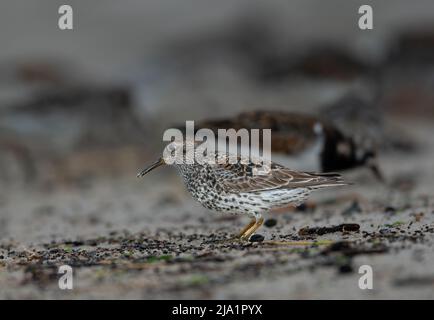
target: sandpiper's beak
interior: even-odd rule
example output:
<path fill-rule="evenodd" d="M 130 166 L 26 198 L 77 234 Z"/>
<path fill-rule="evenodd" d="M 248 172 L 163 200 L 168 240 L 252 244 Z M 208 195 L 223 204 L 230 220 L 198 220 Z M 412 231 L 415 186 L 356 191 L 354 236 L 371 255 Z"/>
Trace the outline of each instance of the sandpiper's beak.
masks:
<path fill-rule="evenodd" d="M 137 177 L 142 177 L 149 172 L 158 167 L 162 165 L 165 165 L 164 159 L 162 158 L 160 158 L 154 163 L 149 166 L 141 171 L 137 174 Z"/>

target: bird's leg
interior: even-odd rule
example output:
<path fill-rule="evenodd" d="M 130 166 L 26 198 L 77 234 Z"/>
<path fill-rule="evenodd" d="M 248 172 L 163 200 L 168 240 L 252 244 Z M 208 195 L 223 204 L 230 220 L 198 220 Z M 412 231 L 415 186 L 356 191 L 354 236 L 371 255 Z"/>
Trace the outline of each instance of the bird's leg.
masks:
<path fill-rule="evenodd" d="M 254 226 L 256 222 L 256 220 L 254 217 L 238 234 L 228 239 L 223 240 L 217 242 L 224 243 L 238 241 L 246 239 L 243 236 L 246 232 Z"/>
<path fill-rule="evenodd" d="M 245 231 L 243 235 L 241 235 L 241 239 L 246 240 L 248 240 L 252 234 L 254 234 L 257 229 L 263 224 L 265 218 L 261 217 L 259 219 L 255 220 L 255 222 L 249 229 Z"/>
<path fill-rule="evenodd" d="M 253 233 L 263 224 L 264 220 L 261 216 L 259 219 L 253 218 L 249 223 L 249 224 L 244 227 L 237 236 L 232 237 L 232 238 L 221 241 L 222 243 L 234 241 L 244 240 L 248 240 Z"/>
<path fill-rule="evenodd" d="M 241 239 L 239 238 L 243 238 L 243 236 L 249 229 L 253 227 L 256 222 L 256 220 L 254 217 L 240 232 L 236 237 L 236 238 Z"/>

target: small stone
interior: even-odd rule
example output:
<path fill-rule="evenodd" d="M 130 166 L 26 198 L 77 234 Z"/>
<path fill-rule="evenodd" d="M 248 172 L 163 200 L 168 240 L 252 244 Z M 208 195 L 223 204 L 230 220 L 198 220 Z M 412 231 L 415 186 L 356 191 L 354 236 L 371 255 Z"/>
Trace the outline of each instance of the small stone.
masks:
<path fill-rule="evenodd" d="M 264 222 L 264 226 L 269 227 L 269 228 L 273 227 L 277 224 L 277 220 L 272 218 L 269 219 L 268 219 Z"/>
<path fill-rule="evenodd" d="M 385 208 L 384 212 L 388 214 L 394 214 L 396 213 L 396 209 L 393 207 L 389 206 Z"/>
<path fill-rule="evenodd" d="M 316 205 L 312 203 L 302 203 L 296 207 L 296 211 L 303 212 L 311 212 L 315 211 L 316 207 Z"/>
<path fill-rule="evenodd" d="M 393 235 L 392 231 L 390 229 L 386 228 L 383 228 L 379 230 L 379 233 L 384 236 Z"/>
<path fill-rule="evenodd" d="M 343 241 L 339 241 L 332 244 L 323 250 L 322 253 L 324 255 L 328 254 L 332 252 L 343 252 L 347 251 L 351 249 L 349 242 Z"/>
<path fill-rule="evenodd" d="M 251 242 L 260 242 L 264 241 L 264 236 L 260 234 L 255 234 L 251 236 L 249 240 Z"/>
<path fill-rule="evenodd" d="M 360 230 L 360 225 L 358 224 L 352 223 L 349 223 L 345 224 L 341 224 L 340 227 L 342 228 L 342 232 L 356 232 Z"/>
<path fill-rule="evenodd" d="M 344 264 L 339 267 L 339 273 L 340 273 L 344 274 L 353 272 L 353 269 L 351 265 L 349 264 Z"/>
<path fill-rule="evenodd" d="M 298 211 L 305 212 L 307 208 L 306 204 L 304 203 L 301 204 L 297 206 L 296 205 L 296 210 Z"/>

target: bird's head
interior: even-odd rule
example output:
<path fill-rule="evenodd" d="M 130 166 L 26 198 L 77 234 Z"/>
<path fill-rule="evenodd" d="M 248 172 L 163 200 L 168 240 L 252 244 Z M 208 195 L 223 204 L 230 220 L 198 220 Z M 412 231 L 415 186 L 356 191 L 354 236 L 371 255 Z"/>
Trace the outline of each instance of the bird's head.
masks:
<path fill-rule="evenodd" d="M 170 143 L 164 148 L 163 152 L 163 156 L 158 159 L 153 163 L 138 173 L 137 177 L 142 177 L 154 169 L 163 165 L 173 165 L 194 164 L 195 158 L 196 147 L 196 143 L 187 140 L 185 141 L 174 141 Z"/>

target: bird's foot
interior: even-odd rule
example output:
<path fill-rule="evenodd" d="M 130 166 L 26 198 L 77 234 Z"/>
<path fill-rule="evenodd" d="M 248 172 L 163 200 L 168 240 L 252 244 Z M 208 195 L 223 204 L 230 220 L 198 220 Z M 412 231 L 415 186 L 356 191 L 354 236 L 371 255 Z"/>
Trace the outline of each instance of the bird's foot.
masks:
<path fill-rule="evenodd" d="M 217 243 L 223 244 L 232 243 L 239 243 L 247 241 L 247 239 L 245 239 L 237 235 L 238 236 L 234 236 L 227 239 L 218 240 Z"/>
<path fill-rule="evenodd" d="M 225 239 L 217 241 L 219 243 L 225 243 L 244 242 L 248 242 L 251 237 L 259 227 L 263 224 L 264 220 L 261 216 L 260 218 L 256 219 L 252 219 L 249 224 L 244 227 L 239 234 L 235 236 L 228 239 Z"/>

